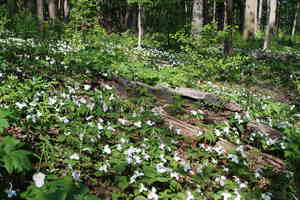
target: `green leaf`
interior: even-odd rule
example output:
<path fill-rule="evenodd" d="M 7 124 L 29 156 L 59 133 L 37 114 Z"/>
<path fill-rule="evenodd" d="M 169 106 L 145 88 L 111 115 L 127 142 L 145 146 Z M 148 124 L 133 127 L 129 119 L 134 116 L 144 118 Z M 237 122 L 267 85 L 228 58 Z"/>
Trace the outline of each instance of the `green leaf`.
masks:
<path fill-rule="evenodd" d="M 15 172 L 19 173 L 25 171 L 27 171 L 31 169 L 31 163 L 29 159 L 29 155 L 32 155 L 32 153 L 28 151 L 18 149 L 23 146 L 23 143 L 12 137 L 8 136 L 3 139 L 3 140 L 0 144 L 0 159 L 4 164 L 5 169 L 11 174 L 11 173 Z"/>
<path fill-rule="evenodd" d="M 119 188 L 123 190 L 124 190 L 128 187 L 129 183 L 126 176 L 118 176 L 117 178 L 116 176 L 116 181 L 118 185 Z"/>
<path fill-rule="evenodd" d="M 88 195 L 89 190 L 86 185 L 80 184 L 75 184 L 73 181 L 72 177 L 67 176 L 63 178 L 56 179 L 50 182 L 46 182 L 46 183 L 43 187 L 39 188 L 38 188 L 33 185 L 27 188 L 27 190 L 21 194 L 22 197 L 28 200 L 82 200 L 86 199 L 87 200 L 91 200 L 96 199 L 96 197 L 91 195 Z"/>

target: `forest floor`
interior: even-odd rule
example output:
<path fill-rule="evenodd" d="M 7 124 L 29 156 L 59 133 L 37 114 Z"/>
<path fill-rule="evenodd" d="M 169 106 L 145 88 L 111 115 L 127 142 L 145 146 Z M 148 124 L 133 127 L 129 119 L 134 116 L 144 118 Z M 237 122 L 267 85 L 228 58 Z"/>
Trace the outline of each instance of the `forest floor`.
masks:
<path fill-rule="evenodd" d="M 10 172 L 4 158 L 0 156 L 3 170 L 0 177 L 0 198 L 6 199 L 13 190 L 17 194 L 10 199 L 51 199 L 54 195 L 58 199 L 200 199 L 226 200 L 255 199 L 297 199 L 297 188 L 300 141 L 300 110 L 297 90 L 281 81 L 298 74 L 295 65 L 289 69 L 296 69 L 290 73 L 279 76 L 270 75 L 269 66 L 265 63 L 250 75 L 245 75 L 237 81 L 204 80 L 194 76 L 197 69 L 170 65 L 171 60 L 178 55 L 165 52 L 163 60 L 161 56 L 153 56 L 153 49 L 138 50 L 129 55 L 126 49 L 87 51 L 68 52 L 66 47 L 59 51 L 62 45 L 51 43 L 47 49 L 29 46 L 20 39 L 20 44 L 1 43 L 0 64 L 0 87 L 1 119 L 9 122 L 1 137 L 1 142 L 4 143 L 6 136 L 13 136 L 24 143 L 23 149 L 32 152 L 31 159 L 32 166 L 26 173 Z M 41 172 L 46 175 L 45 185 L 39 188 L 32 179 L 32 175 Z M 263 78 L 250 82 L 257 72 Z M 282 65 L 283 60 L 271 61 Z M 269 75 L 277 80 L 266 79 Z M 177 58 L 176 62 L 185 62 Z M 131 57 L 124 62 L 124 57 Z M 87 188 L 81 189 L 83 183 Z M 281 69 L 275 73 L 282 73 Z"/>

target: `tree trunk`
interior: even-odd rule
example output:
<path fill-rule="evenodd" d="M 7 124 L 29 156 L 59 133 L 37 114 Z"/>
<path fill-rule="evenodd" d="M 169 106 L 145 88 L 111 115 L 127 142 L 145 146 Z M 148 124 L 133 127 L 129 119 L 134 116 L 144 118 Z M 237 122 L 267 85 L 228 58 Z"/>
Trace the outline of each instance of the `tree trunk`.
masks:
<path fill-rule="evenodd" d="M 244 29 L 243 36 L 245 40 L 250 39 L 248 38 L 252 38 L 255 36 L 257 19 L 257 0 L 246 0 L 245 10 L 244 25 Z"/>
<path fill-rule="evenodd" d="M 223 30 L 225 31 L 226 30 L 226 26 L 228 22 L 227 21 L 227 16 L 228 12 L 227 14 L 228 9 L 227 11 L 228 7 L 227 9 L 228 3 L 228 1 L 226 0 L 224 0 L 224 7 L 223 22 Z"/>
<path fill-rule="evenodd" d="M 38 28 L 40 32 L 43 32 L 44 26 L 43 27 L 44 17 L 44 0 L 36 0 L 37 10 L 37 17 L 39 22 L 39 26 Z"/>
<path fill-rule="evenodd" d="M 64 21 L 66 24 L 69 20 L 69 5 L 68 0 L 64 0 L 63 3 L 63 9 Z"/>
<path fill-rule="evenodd" d="M 272 36 L 274 32 L 274 30 L 276 23 L 276 16 L 277 0 L 268 0 L 268 5 L 269 11 L 268 16 L 268 21 L 266 29 L 264 42 L 263 49 L 264 50 L 268 48 L 269 46 L 270 41 Z"/>
<path fill-rule="evenodd" d="M 199 37 L 203 26 L 204 21 L 203 10 L 203 0 L 194 0 L 193 3 L 193 9 L 192 26 L 192 33 L 193 37 Z"/>
<path fill-rule="evenodd" d="M 213 3 L 213 22 L 217 21 L 216 20 L 216 0 L 214 0 Z"/>
<path fill-rule="evenodd" d="M 259 0 L 259 6 L 258 17 L 258 21 L 257 25 L 258 25 L 257 31 L 260 31 L 261 29 L 261 24 L 262 16 L 263 2 L 265 0 Z"/>
<path fill-rule="evenodd" d="M 297 20 L 298 14 L 300 7 L 300 1 L 298 1 L 294 17 L 293 23 L 292 34 L 291 32 L 292 39 L 294 37 L 296 30 Z"/>
<path fill-rule="evenodd" d="M 141 3 L 138 3 L 138 48 L 141 48 L 142 44 L 141 45 L 142 41 L 142 37 L 144 30 L 143 32 L 142 17 L 143 8 Z"/>
<path fill-rule="evenodd" d="M 50 20 L 52 23 L 56 21 L 57 15 L 56 16 L 57 10 L 56 0 L 48 0 L 48 8 L 49 16 Z"/>
<path fill-rule="evenodd" d="M 233 38 L 232 27 L 229 26 L 232 26 L 233 24 L 233 0 L 225 0 L 224 3 L 225 10 L 226 16 L 224 23 L 225 27 L 225 31 L 227 28 L 228 34 L 225 39 L 224 44 L 224 55 L 227 56 L 232 56 L 234 52 L 233 51 L 233 46 L 232 42 Z M 228 29 L 229 28 L 229 31 Z"/>
<path fill-rule="evenodd" d="M 205 25 L 209 23 L 209 13 L 208 0 L 203 0 L 203 24 Z"/>

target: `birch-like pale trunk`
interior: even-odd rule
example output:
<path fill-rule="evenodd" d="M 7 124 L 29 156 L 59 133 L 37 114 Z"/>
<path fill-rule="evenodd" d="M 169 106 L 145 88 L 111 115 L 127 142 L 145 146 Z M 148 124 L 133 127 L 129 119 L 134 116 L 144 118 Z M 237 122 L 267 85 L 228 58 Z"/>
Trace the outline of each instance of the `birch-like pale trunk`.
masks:
<path fill-rule="evenodd" d="M 57 9 L 56 0 L 48 0 L 48 7 L 49 17 L 51 21 L 51 22 L 55 22 L 56 18 L 57 18 L 57 14 L 55 13 L 57 13 Z"/>
<path fill-rule="evenodd" d="M 142 44 L 142 42 L 143 28 L 142 23 L 142 14 L 143 10 L 142 5 L 141 3 L 138 3 L 138 48 L 141 48 Z"/>
<path fill-rule="evenodd" d="M 213 22 L 217 21 L 216 20 L 216 0 L 214 0 L 213 3 Z"/>
<path fill-rule="evenodd" d="M 264 50 L 268 48 L 269 48 L 269 46 L 272 36 L 273 35 L 276 23 L 276 14 L 277 4 L 277 0 L 268 0 L 269 14 L 268 12 L 269 18 L 268 16 L 268 21 L 266 29 L 264 42 L 263 49 Z"/>
<path fill-rule="evenodd" d="M 246 0 L 245 9 L 244 25 L 243 36 L 245 40 L 246 40 L 255 36 L 257 25 L 257 0 Z"/>
<path fill-rule="evenodd" d="M 298 1 L 295 14 L 294 17 L 293 23 L 292 34 L 291 32 L 292 39 L 294 37 L 296 30 L 297 21 L 299 9 L 300 9 L 300 1 Z"/>
<path fill-rule="evenodd" d="M 258 19 L 257 26 L 258 24 L 257 31 L 259 31 L 261 30 L 261 25 L 262 15 L 263 1 L 265 0 L 259 0 L 259 6 L 258 15 Z"/>
<path fill-rule="evenodd" d="M 69 16 L 69 5 L 68 0 L 64 0 L 63 3 L 63 7 L 64 21 L 67 22 L 68 22 Z"/>
<path fill-rule="evenodd" d="M 194 0 L 193 3 L 193 8 L 192 25 L 192 29 L 191 29 L 193 37 L 199 37 L 201 33 L 204 22 L 203 9 L 203 0 Z"/>

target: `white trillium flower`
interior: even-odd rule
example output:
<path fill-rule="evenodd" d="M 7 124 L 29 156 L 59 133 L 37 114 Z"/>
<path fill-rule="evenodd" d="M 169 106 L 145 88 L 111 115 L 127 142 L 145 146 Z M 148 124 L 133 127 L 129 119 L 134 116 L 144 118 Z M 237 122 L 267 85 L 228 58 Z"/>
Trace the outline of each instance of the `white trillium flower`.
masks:
<path fill-rule="evenodd" d="M 105 145 L 104 148 L 103 152 L 107 154 L 111 154 L 111 148 L 110 150 L 109 145 Z"/>
<path fill-rule="evenodd" d="M 140 120 L 139 122 L 135 122 L 134 125 L 135 126 L 139 128 L 143 127 L 142 126 L 142 122 Z"/>
<path fill-rule="evenodd" d="M 102 108 L 104 112 L 107 112 L 109 108 L 107 105 L 108 104 L 103 103 Z"/>
<path fill-rule="evenodd" d="M 194 200 L 194 197 L 190 191 L 187 191 L 187 195 L 186 200 Z"/>
<path fill-rule="evenodd" d="M 17 102 L 16 105 L 19 109 L 22 109 L 28 105 L 25 103 L 21 103 Z"/>
<path fill-rule="evenodd" d="M 72 154 L 70 157 L 70 159 L 75 160 L 79 160 L 80 158 L 78 154 L 76 153 Z"/>
<path fill-rule="evenodd" d="M 139 192 L 144 192 L 145 190 L 145 192 L 149 190 L 143 185 L 145 184 L 141 183 L 140 185 Z"/>
<path fill-rule="evenodd" d="M 179 180 L 180 176 L 177 172 L 171 172 L 170 175 L 171 178 L 176 178 L 174 179 Z"/>
<path fill-rule="evenodd" d="M 78 170 L 74 170 L 73 172 L 72 170 L 72 176 L 74 180 L 80 182 L 81 181 L 80 176 L 80 172 Z"/>
<path fill-rule="evenodd" d="M 228 200 L 232 195 L 231 194 L 227 192 L 223 192 L 222 195 L 224 198 L 224 200 Z"/>
<path fill-rule="evenodd" d="M 84 90 L 90 90 L 91 86 L 89 85 L 84 85 Z"/>
<path fill-rule="evenodd" d="M 44 184 L 45 179 L 46 175 L 40 172 L 36 173 L 33 175 L 33 180 L 35 184 L 35 186 L 39 188 L 43 186 Z"/>
<path fill-rule="evenodd" d="M 158 195 L 156 193 L 156 188 L 152 187 L 151 191 L 148 193 L 147 198 L 151 200 L 158 200 Z"/>

